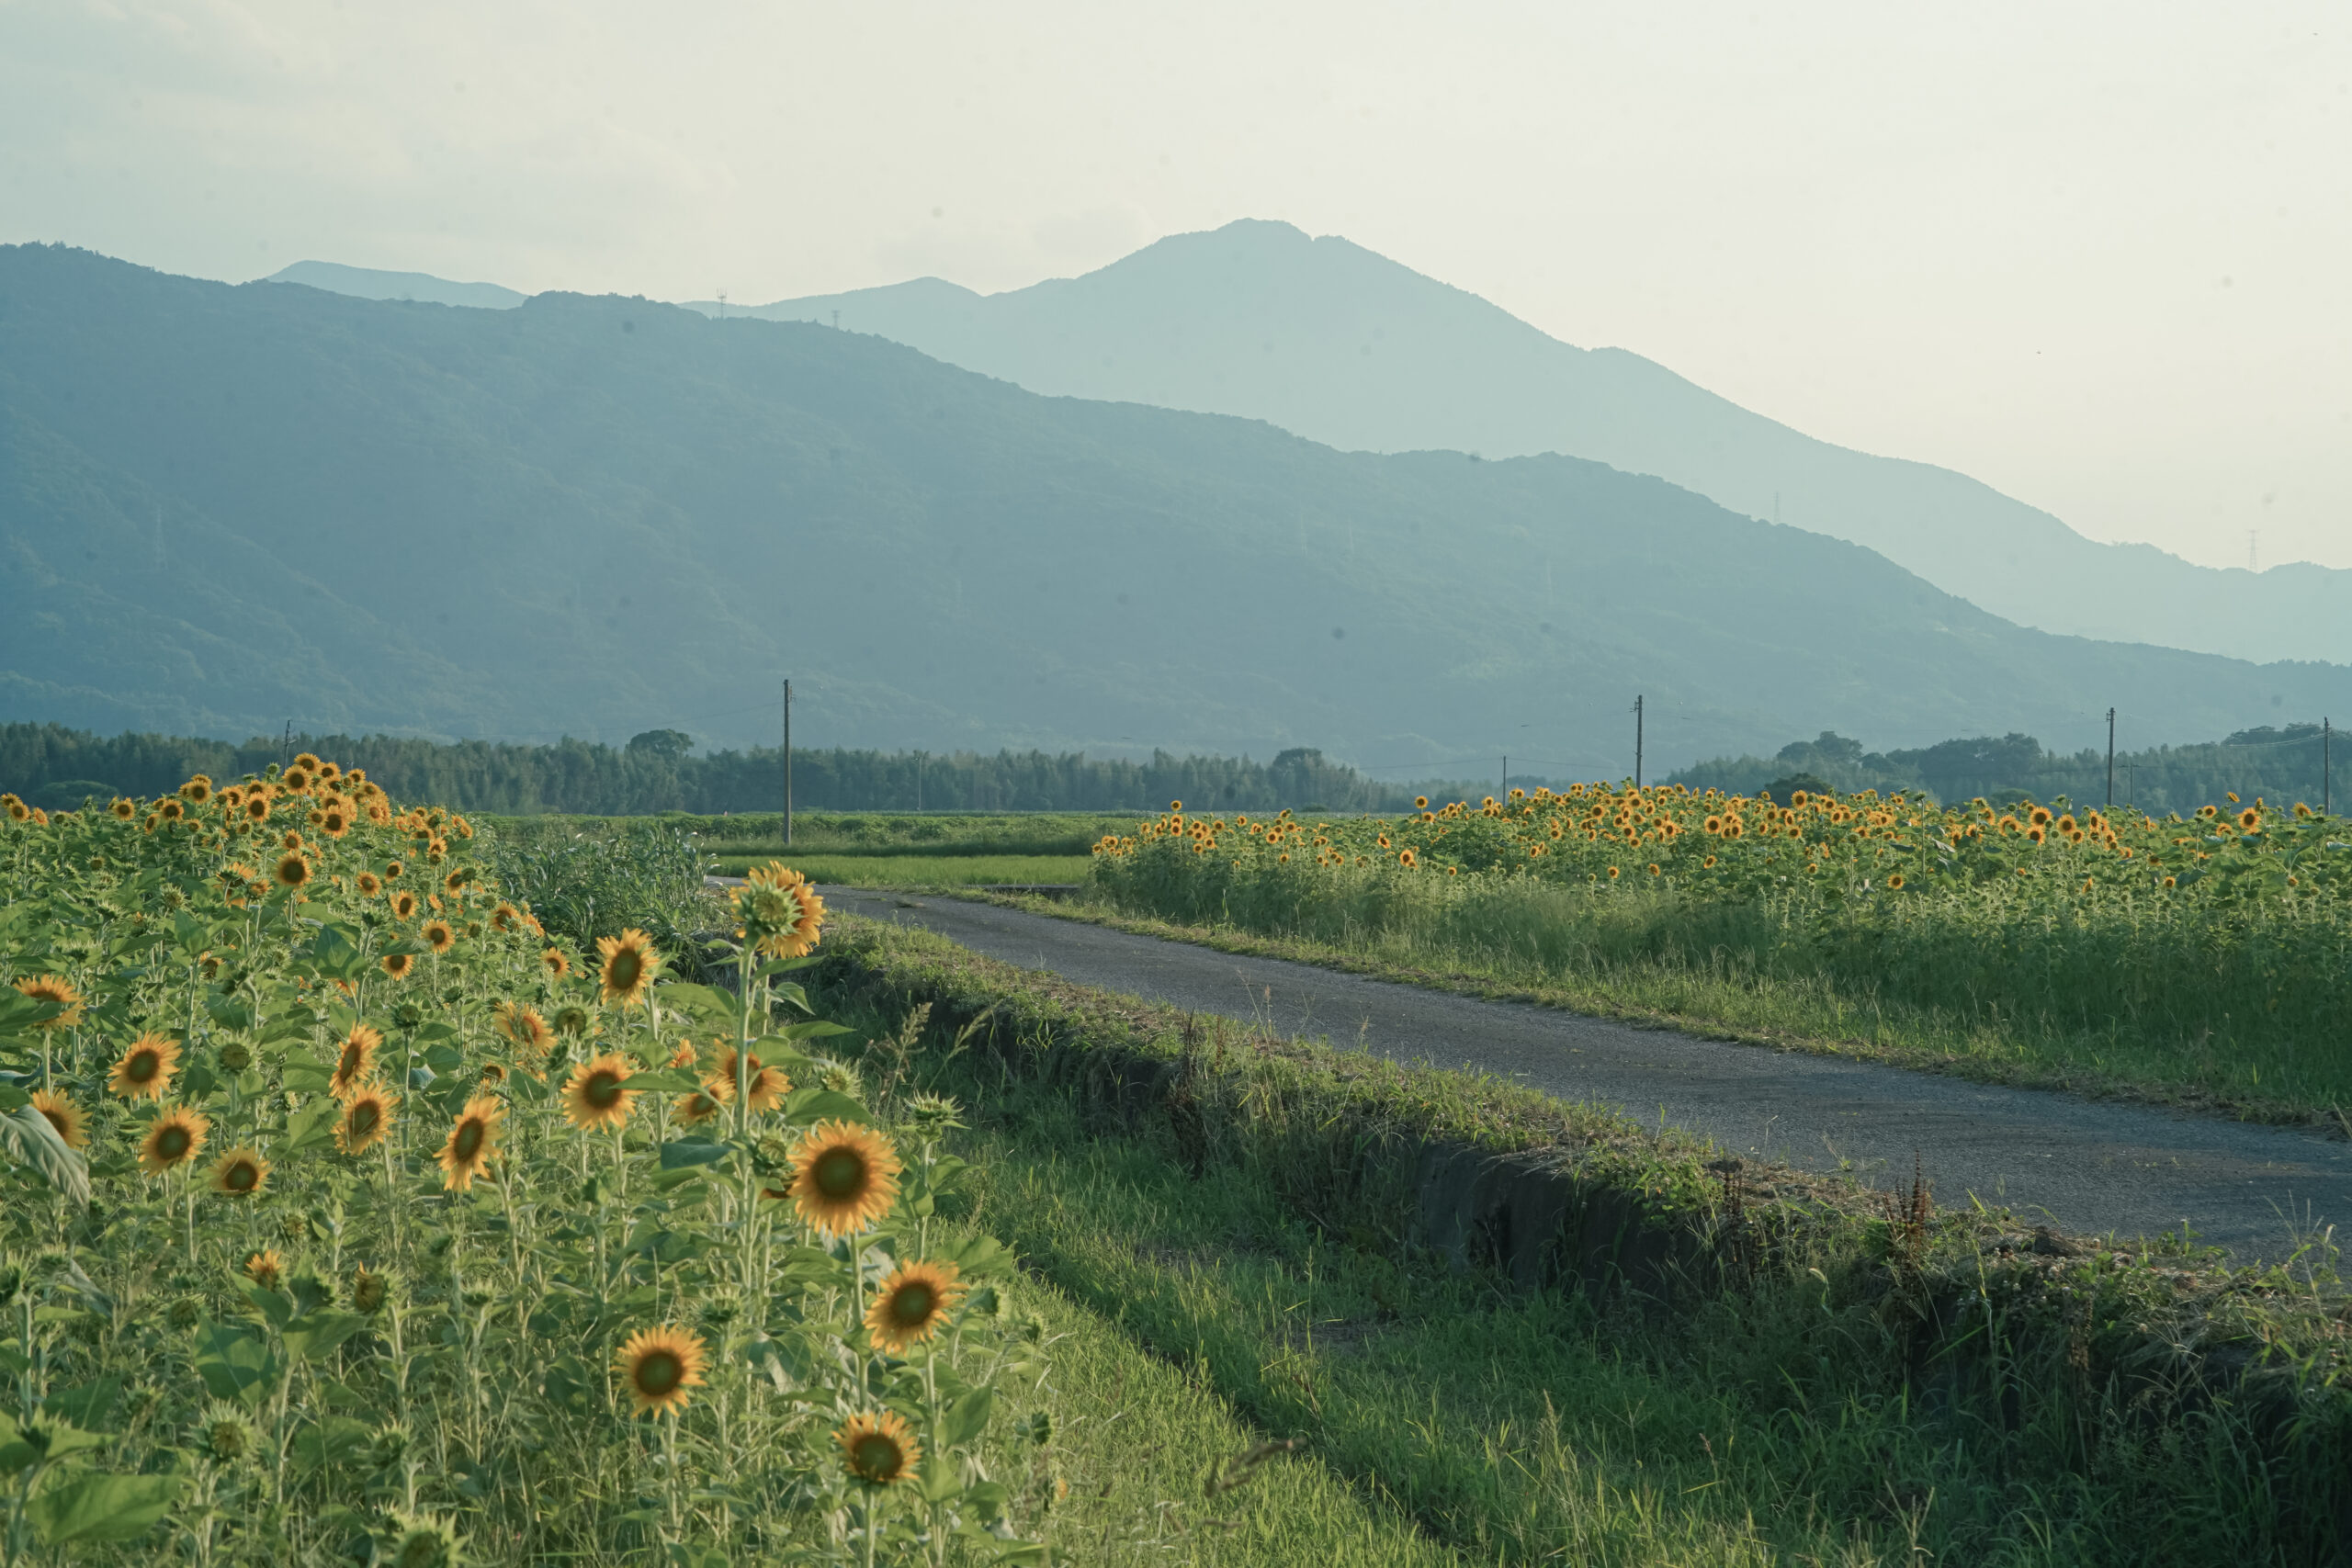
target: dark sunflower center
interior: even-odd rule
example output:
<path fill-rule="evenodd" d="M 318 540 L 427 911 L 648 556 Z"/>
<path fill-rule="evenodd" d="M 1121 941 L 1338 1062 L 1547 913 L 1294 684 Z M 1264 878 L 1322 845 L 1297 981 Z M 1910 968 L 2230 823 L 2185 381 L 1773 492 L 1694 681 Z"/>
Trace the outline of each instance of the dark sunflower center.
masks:
<path fill-rule="evenodd" d="M 347 1079 L 356 1076 L 360 1066 L 360 1053 L 357 1047 L 346 1045 L 339 1062 L 338 1074 Z"/>
<path fill-rule="evenodd" d="M 160 1056 L 153 1052 L 142 1052 L 132 1055 L 125 1067 L 126 1077 L 132 1083 L 143 1084 L 153 1079 L 160 1069 Z"/>
<path fill-rule="evenodd" d="M 928 1321 L 933 1313 L 937 1298 L 931 1287 L 920 1282 L 911 1282 L 900 1287 L 892 1296 L 889 1311 L 893 1320 L 903 1325 L 917 1326 Z"/>
<path fill-rule="evenodd" d="M 610 1071 L 600 1071 L 590 1076 L 583 1088 L 583 1097 L 591 1106 L 600 1111 L 611 1108 L 619 1099 L 621 1092 L 621 1080 Z"/>
<path fill-rule="evenodd" d="M 379 1118 L 378 1108 L 371 1102 L 362 1102 L 353 1106 L 350 1114 L 350 1129 L 355 1135 L 363 1135 L 373 1131 Z"/>
<path fill-rule="evenodd" d="M 636 1371 L 636 1384 L 640 1393 L 651 1396 L 661 1396 L 673 1391 L 679 1385 L 684 1370 L 681 1359 L 670 1351 L 657 1349 L 646 1353 L 639 1361 Z"/>
<path fill-rule="evenodd" d="M 614 954 L 608 967 L 608 979 L 614 989 L 624 990 L 634 988 L 642 968 L 641 962 L 634 953 L 624 950 Z"/>
<path fill-rule="evenodd" d="M 186 1154 L 190 1145 L 190 1134 L 183 1128 L 175 1126 L 164 1129 L 157 1140 L 157 1151 L 166 1159 L 177 1159 Z"/>
<path fill-rule="evenodd" d="M 485 1135 L 483 1124 L 477 1121 L 469 1121 L 460 1124 L 453 1138 L 453 1150 L 460 1160 L 470 1160 L 481 1148 Z"/>
<path fill-rule="evenodd" d="M 853 1450 L 853 1466 L 860 1475 L 876 1480 L 888 1480 L 896 1476 L 903 1462 L 902 1451 L 894 1440 L 881 1434 L 869 1434 L 857 1439 Z"/>
<path fill-rule="evenodd" d="M 867 1184 L 867 1168 L 863 1156 L 853 1149 L 835 1149 L 825 1153 L 815 1162 L 812 1171 L 814 1184 L 826 1198 L 838 1201 L 854 1198 L 862 1195 Z"/>
<path fill-rule="evenodd" d="M 257 1168 L 249 1163 L 240 1162 L 230 1168 L 225 1178 L 225 1185 L 231 1191 L 250 1191 L 257 1182 L 258 1173 Z"/>

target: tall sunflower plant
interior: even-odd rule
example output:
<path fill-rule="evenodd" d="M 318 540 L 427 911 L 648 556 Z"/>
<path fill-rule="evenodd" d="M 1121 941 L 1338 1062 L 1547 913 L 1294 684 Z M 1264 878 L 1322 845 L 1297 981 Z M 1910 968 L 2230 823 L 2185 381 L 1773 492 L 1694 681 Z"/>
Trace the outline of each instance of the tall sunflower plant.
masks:
<path fill-rule="evenodd" d="M 945 1563 L 1041 1560 L 1048 1506 L 1005 1404 L 1038 1399 L 1045 1369 L 1033 1323 L 1008 1309 L 1006 1254 L 939 1215 L 964 1168 L 942 1149 L 957 1108 L 920 1096 L 877 1116 L 798 980 L 822 937 L 823 901 L 785 866 L 761 867 L 735 895 L 733 934 L 711 939 L 719 986 L 670 979 L 664 953 L 633 927 L 570 948 L 500 883 L 462 815 L 396 804 L 362 773 L 306 754 L 254 776 L 51 815 L 0 796 L 0 1562 L 74 1547 L 93 1561 L 768 1561 Z"/>

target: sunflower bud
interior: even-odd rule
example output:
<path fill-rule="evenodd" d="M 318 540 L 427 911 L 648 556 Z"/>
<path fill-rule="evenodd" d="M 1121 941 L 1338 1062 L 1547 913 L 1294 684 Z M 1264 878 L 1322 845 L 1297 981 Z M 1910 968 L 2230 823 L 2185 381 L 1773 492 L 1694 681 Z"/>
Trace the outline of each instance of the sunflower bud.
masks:
<path fill-rule="evenodd" d="M 351 1305 L 360 1313 L 373 1314 L 384 1305 L 389 1292 L 388 1277 L 370 1270 L 364 1264 L 357 1267 L 353 1277 L 350 1293 Z"/>
<path fill-rule="evenodd" d="M 219 1055 L 222 1067 L 231 1073 L 242 1073 L 252 1066 L 253 1056 L 250 1049 L 243 1041 L 230 1040 L 220 1046 Z"/>
<path fill-rule="evenodd" d="M 211 1458 L 223 1463 L 233 1463 L 253 1453 L 255 1444 L 255 1434 L 244 1413 L 232 1405 L 216 1400 L 209 1406 L 198 1433 L 201 1446 Z"/>

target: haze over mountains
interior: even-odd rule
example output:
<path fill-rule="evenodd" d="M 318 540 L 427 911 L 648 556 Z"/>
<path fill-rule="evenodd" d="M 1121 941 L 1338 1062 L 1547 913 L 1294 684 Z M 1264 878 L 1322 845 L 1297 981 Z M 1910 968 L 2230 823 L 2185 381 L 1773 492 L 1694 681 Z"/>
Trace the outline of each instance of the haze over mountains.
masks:
<path fill-rule="evenodd" d="M 1367 765 L 1430 768 L 1504 749 L 1553 773 L 1618 773 L 1631 768 L 1630 701 L 1647 696 L 1651 770 L 1835 728 L 1882 748 L 2024 728 L 2060 747 L 2086 743 L 2110 701 L 2125 708 L 2127 742 L 2212 738 L 2255 722 L 2352 710 L 2352 671 L 2059 637 L 2010 626 L 1851 544 L 1732 513 L 1685 489 L 1575 458 L 1344 453 L 1253 421 L 1035 394 L 872 336 L 790 322 L 727 321 L 641 300 L 548 294 L 500 311 L 177 278 L 64 247 L 0 248 L 0 716 L 238 737 L 280 724 L 433 735 L 615 739 L 669 724 L 715 744 L 769 739 L 777 677 L 794 676 L 808 743 L 1271 751 L 1303 743 Z"/>
<path fill-rule="evenodd" d="M 1738 512 L 1866 545 L 1939 586 L 2008 619 L 2055 632 L 2198 649 L 2262 661 L 2291 658 L 2352 663 L 2352 572 L 2297 562 L 2257 572 L 2201 567 L 2145 545 L 2104 545 L 2081 536 L 2058 519 L 1948 468 L 1838 448 L 1739 407 L 1633 352 L 1567 345 L 1487 302 L 1337 237 L 1311 238 L 1287 223 L 1241 220 L 1213 231 L 1170 236 L 1096 272 L 988 297 L 936 278 L 725 310 L 730 316 L 814 321 L 876 334 L 1039 392 L 1254 417 L 1345 451 L 1459 450 L 1494 457 L 1560 452 L 1668 479 Z M 366 296 L 512 305 L 522 296 L 423 277 L 300 263 L 275 276 Z"/>
<path fill-rule="evenodd" d="M 2258 572 L 2200 567 L 2147 546 L 2098 544 L 2050 515 L 1950 469 L 1836 447 L 1733 404 L 1638 355 L 1614 348 L 1586 350 L 1555 340 L 1488 302 L 1337 237 L 1311 238 L 1287 223 L 1240 220 L 1213 231 L 1173 235 L 1093 273 L 988 297 L 937 279 L 772 303 L 742 312 L 768 319 L 821 321 L 908 344 L 939 358 L 1046 393 L 1246 415 L 1346 450 L 1456 449 L 1498 457 L 1557 451 L 1666 478 L 1736 511 L 1862 544 L 1997 615 L 2047 630 L 2269 660 L 2352 660 L 2352 572 L 2298 563 Z"/>

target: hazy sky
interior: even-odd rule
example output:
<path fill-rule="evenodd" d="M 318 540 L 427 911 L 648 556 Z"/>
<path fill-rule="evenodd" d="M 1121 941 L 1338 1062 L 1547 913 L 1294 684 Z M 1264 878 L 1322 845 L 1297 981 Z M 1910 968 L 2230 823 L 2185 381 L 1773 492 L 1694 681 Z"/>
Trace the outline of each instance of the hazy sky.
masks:
<path fill-rule="evenodd" d="M 178 272 L 243 280 L 308 257 L 511 285 L 755 301 L 936 274 L 989 291 L 1091 269 L 1158 236 L 1255 215 L 1342 235 L 1501 305 L 1570 343 L 1627 347 L 1824 439 L 1961 468 L 2101 537 L 2143 539 L 2214 565 L 2300 558 L 2352 568 L 2352 11 L 2343 5 L 1667 6 L 1063 3 L 650 6 L 499 0 L 0 0 L 0 240 L 61 240 Z"/>

